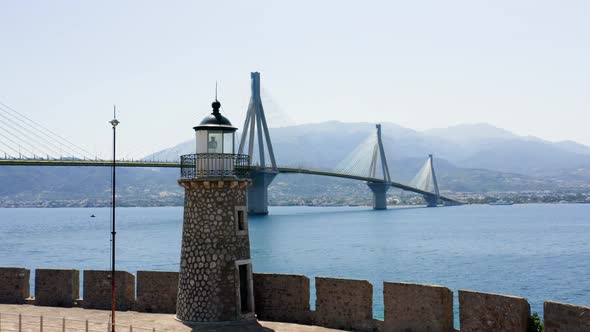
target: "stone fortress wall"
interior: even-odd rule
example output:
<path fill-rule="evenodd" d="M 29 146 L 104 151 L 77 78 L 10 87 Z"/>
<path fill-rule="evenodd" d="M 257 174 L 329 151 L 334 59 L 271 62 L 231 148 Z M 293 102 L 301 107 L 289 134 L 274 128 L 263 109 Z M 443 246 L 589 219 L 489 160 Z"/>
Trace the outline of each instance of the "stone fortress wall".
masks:
<path fill-rule="evenodd" d="M 310 310 L 310 279 L 301 275 L 265 274 L 254 274 L 255 311 L 259 320 L 309 324 L 355 331 L 384 331 L 415 332 L 419 331 L 446 332 L 453 331 L 453 292 L 446 287 L 430 285 L 390 282 L 383 282 L 384 314 L 384 321 L 374 319 L 372 311 L 373 302 L 372 285 L 366 281 L 316 277 L 316 310 Z M 110 297 L 110 271 L 83 271 L 84 278 L 83 289 L 84 299 L 79 299 L 79 270 L 36 269 L 35 274 L 35 299 L 30 298 L 29 283 L 30 270 L 20 268 L 0 268 L 0 303 L 13 304 L 29 304 L 67 307 L 74 306 L 96 309 L 109 309 Z M 459 290 L 459 305 L 461 332 L 482 331 L 506 331 L 525 332 L 531 308 L 525 298 L 463 290 Z M 175 313 L 178 282 L 178 272 L 163 272 L 141 271 L 137 272 L 137 288 L 134 274 L 119 270 L 116 274 L 118 290 L 117 301 L 119 310 L 135 310 L 144 312 Z M 590 332 L 590 308 L 554 302 L 544 302 L 545 332 Z"/>

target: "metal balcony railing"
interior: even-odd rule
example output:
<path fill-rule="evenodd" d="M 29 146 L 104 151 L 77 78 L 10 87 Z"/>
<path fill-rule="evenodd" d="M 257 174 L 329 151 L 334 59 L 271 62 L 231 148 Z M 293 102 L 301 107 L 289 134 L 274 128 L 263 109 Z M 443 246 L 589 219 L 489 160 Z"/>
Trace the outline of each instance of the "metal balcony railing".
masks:
<path fill-rule="evenodd" d="M 9 332 L 70 332 L 74 331 L 85 332 L 110 332 L 112 327 L 110 322 L 104 322 L 57 317 L 38 315 L 32 315 L 16 313 L 0 313 L 0 332 Z M 116 331 L 127 332 L 162 332 L 166 330 L 151 328 L 120 324 L 115 324 Z"/>
<path fill-rule="evenodd" d="M 181 179 L 202 178 L 243 178 L 247 177 L 249 169 L 249 156 L 241 154 L 229 154 L 208 153 L 204 154 L 190 154 L 181 156 Z"/>

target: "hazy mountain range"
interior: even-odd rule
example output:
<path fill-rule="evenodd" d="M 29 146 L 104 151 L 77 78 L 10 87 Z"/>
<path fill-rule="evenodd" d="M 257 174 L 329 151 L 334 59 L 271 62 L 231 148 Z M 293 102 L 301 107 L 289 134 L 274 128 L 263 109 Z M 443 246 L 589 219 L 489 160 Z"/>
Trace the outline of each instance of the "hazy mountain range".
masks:
<path fill-rule="evenodd" d="M 455 168 L 470 169 L 479 169 L 478 173 L 487 170 L 491 172 L 517 173 L 525 176 L 566 180 L 576 183 L 588 181 L 584 170 L 590 170 L 590 147 L 570 141 L 552 142 L 529 136 L 518 136 L 506 130 L 486 124 L 471 124 L 419 131 L 402 127 L 392 123 L 382 123 L 383 142 L 393 179 L 408 180 L 418 171 L 420 163 L 424 161 L 429 153 L 435 154 L 435 163 L 443 176 L 446 170 Z M 274 128 L 270 129 L 273 144 L 277 161 L 281 166 L 290 166 L 326 169 L 332 169 L 369 136 L 375 132 L 375 125 L 367 123 L 345 123 L 333 121 L 323 123 Z M 175 159 L 181 154 L 194 153 L 194 142 L 190 140 L 145 158 Z"/>
<path fill-rule="evenodd" d="M 431 152 L 435 157 L 435 166 L 441 190 L 460 192 L 567 190 L 586 190 L 590 183 L 590 147 L 570 141 L 550 142 L 539 138 L 519 136 L 503 129 L 486 124 L 470 124 L 420 131 L 405 128 L 392 123 L 382 123 L 383 141 L 392 178 L 406 184 L 417 172 Z M 332 169 L 369 136 L 376 131 L 373 123 L 345 123 L 333 121 L 321 123 L 272 128 L 270 132 L 278 165 L 322 169 Z M 80 168 L 2 167 L 0 174 L 0 197 L 5 200 L 100 199 L 108 200 L 110 177 L 107 169 L 91 168 Z M 168 204 L 172 202 L 180 202 L 181 192 L 176 182 L 179 170 L 133 169 L 122 169 L 120 175 L 121 197 L 127 199 L 130 205 L 144 205 L 148 201 L 161 201 L 154 204 Z M 271 188 L 271 197 L 279 191 L 291 191 L 306 195 L 321 194 L 322 190 L 334 192 L 346 192 L 346 187 L 352 191 L 367 187 L 358 182 L 334 179 L 323 179 L 319 182 L 302 175 L 280 175 Z M 171 148 L 149 155 L 146 159 L 152 158 L 174 160 L 181 154 L 194 153 L 194 141 L 190 140 Z M 315 183 L 317 187 L 308 193 L 302 183 Z M 342 189 L 334 191 L 335 186 Z"/>

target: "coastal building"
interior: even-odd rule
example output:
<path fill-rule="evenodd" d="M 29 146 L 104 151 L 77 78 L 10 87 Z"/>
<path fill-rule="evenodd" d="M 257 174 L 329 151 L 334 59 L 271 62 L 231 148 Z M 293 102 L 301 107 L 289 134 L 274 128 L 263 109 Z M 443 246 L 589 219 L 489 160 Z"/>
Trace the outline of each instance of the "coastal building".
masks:
<path fill-rule="evenodd" d="M 220 114 L 220 101 L 212 102 L 213 112 L 194 128 L 196 135 L 196 154 L 181 156 L 181 178 L 178 183 L 185 189 L 183 228 L 176 318 L 188 325 L 216 322 L 234 322 L 255 320 L 254 307 L 252 269 L 248 228 L 247 203 L 247 190 L 251 183 L 247 176 L 249 156 L 234 153 L 235 133 L 237 129 L 229 120 Z"/>

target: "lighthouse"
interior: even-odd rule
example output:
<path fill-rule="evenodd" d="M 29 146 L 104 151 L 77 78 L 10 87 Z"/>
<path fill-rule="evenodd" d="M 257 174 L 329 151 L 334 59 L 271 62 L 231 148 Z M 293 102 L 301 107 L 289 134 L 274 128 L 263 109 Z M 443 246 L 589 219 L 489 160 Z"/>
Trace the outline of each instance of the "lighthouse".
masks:
<path fill-rule="evenodd" d="M 249 321 L 255 319 L 253 292 L 252 267 L 248 229 L 247 200 L 247 190 L 251 183 L 248 177 L 249 156 L 235 153 L 235 133 L 237 129 L 229 120 L 220 113 L 221 103 L 216 100 L 212 104 L 212 112 L 193 128 L 196 135 L 196 153 L 181 156 L 181 177 L 177 183 L 185 189 L 182 241 L 176 318 L 189 326 L 201 323 Z"/>

